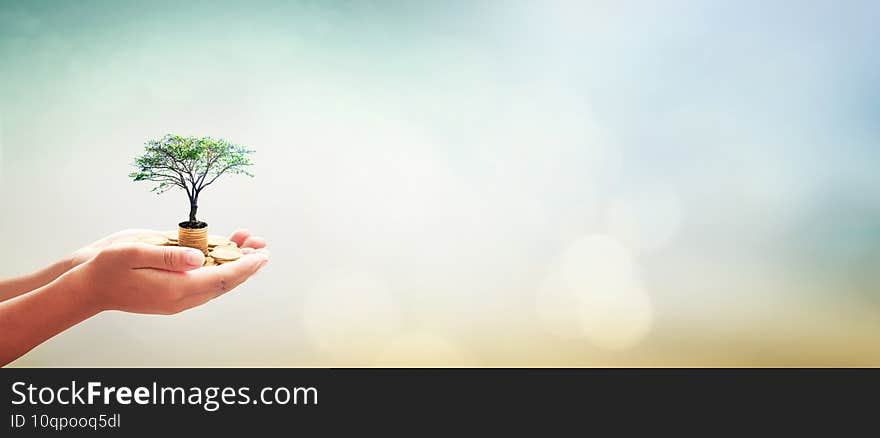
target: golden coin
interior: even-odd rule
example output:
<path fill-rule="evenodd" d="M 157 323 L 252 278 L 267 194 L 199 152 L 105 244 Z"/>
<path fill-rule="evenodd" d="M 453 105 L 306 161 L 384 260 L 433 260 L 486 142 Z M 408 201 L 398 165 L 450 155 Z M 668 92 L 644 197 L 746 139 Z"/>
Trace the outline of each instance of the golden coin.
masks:
<path fill-rule="evenodd" d="M 209 256 L 207 257 L 205 257 L 205 261 L 203 265 L 204 266 L 216 266 L 217 264 L 213 258 Z"/>
<path fill-rule="evenodd" d="M 160 234 L 145 234 L 143 235 L 137 235 L 136 241 L 145 243 L 150 244 L 162 246 L 166 245 L 170 243 L 169 239 L 165 236 Z"/>
<path fill-rule="evenodd" d="M 178 232 L 175 230 L 170 230 L 163 233 L 169 240 L 173 242 L 177 242 L 178 240 Z"/>
<path fill-rule="evenodd" d="M 208 247 L 223 246 L 232 243 L 225 237 L 217 235 L 208 235 Z"/>
<path fill-rule="evenodd" d="M 210 256 L 218 263 L 237 260 L 241 257 L 241 251 L 237 248 L 229 246 L 217 246 L 210 252 Z"/>

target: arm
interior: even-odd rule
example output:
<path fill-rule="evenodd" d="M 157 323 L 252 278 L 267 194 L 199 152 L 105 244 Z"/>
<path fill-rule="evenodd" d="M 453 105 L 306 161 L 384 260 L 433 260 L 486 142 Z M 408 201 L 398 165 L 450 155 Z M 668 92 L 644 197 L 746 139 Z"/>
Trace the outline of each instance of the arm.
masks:
<path fill-rule="evenodd" d="M 45 268 L 30 274 L 4 280 L 0 280 L 0 303 L 18 296 L 45 286 L 67 271 L 76 266 L 72 258 L 66 258 Z"/>
<path fill-rule="evenodd" d="M 66 272 L 90 260 L 102 250 L 117 241 L 123 240 L 146 233 L 159 233 L 151 230 L 133 229 L 115 233 L 82 248 L 60 261 L 33 273 L 5 280 L 0 279 L 0 303 L 10 299 L 45 286 Z M 248 231 L 242 229 L 233 233 L 230 239 L 246 252 L 262 249 L 266 246 L 265 240 L 255 236 L 251 236 Z"/>
<path fill-rule="evenodd" d="M 0 339 L 0 366 L 8 363 L 27 352 L 44 341 L 74 325 L 98 313 L 98 308 L 87 297 L 86 291 L 72 288 L 65 274 L 59 279 L 37 289 L 0 303 L 0 333 L 4 334 Z"/>
<path fill-rule="evenodd" d="M 0 302 L 0 366 L 5 365 L 57 334 L 105 310 L 118 310 L 135 313 L 172 314 L 200 305 L 235 288 L 268 262 L 268 252 L 262 239 L 250 236 L 245 230 L 233 234 L 233 241 L 243 246 L 243 255 L 239 260 L 214 267 L 201 268 L 204 258 L 201 251 L 180 247 L 165 247 L 136 243 L 113 244 L 99 251 L 94 257 L 34 290 Z"/>
<path fill-rule="evenodd" d="M 154 231 L 141 229 L 132 229 L 115 233 L 83 247 L 61 260 L 45 268 L 33 273 L 5 280 L 0 280 L 0 302 L 10 299 L 45 286 L 66 272 L 92 259 L 102 249 L 117 241 L 128 239 L 134 236 L 147 233 L 159 233 Z"/>

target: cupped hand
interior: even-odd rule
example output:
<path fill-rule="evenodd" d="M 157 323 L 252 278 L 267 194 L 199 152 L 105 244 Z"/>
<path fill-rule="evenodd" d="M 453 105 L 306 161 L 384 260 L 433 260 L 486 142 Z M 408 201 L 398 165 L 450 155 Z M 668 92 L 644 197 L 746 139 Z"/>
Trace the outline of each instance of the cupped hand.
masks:
<path fill-rule="evenodd" d="M 202 304 L 235 288 L 264 266 L 269 260 L 264 241 L 261 248 L 252 250 L 235 261 L 216 266 L 202 267 L 204 256 L 201 251 L 185 247 L 161 246 L 132 242 L 110 244 L 101 250 L 90 260 L 69 273 L 71 284 L 88 299 L 96 311 L 111 310 L 151 314 L 173 314 Z"/>
<path fill-rule="evenodd" d="M 70 258 L 69 268 L 75 267 L 92 259 L 100 252 L 104 249 L 115 243 L 131 241 L 139 236 L 153 234 L 165 236 L 163 232 L 147 229 L 129 229 L 114 233 L 90 244 L 74 252 Z M 269 253 L 266 249 L 266 242 L 263 238 L 252 236 L 248 230 L 244 229 L 239 229 L 232 233 L 229 239 L 237 244 L 245 254 L 259 251 L 265 253 Z"/>

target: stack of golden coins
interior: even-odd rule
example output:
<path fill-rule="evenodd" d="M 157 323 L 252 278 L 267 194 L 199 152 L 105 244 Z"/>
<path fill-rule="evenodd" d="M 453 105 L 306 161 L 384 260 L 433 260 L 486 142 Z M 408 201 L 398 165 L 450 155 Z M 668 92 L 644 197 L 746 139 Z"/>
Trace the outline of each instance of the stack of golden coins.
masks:
<path fill-rule="evenodd" d="M 234 261 L 239 259 L 242 254 L 236 243 L 231 241 L 224 237 L 215 235 L 204 237 L 206 257 L 203 266 L 215 266 Z M 185 238 L 181 232 L 179 238 L 174 231 L 170 231 L 163 233 L 146 233 L 128 237 L 117 240 L 119 242 L 138 242 L 161 246 L 189 246 L 187 245 L 179 244 L 178 239 L 185 240 Z"/>
<path fill-rule="evenodd" d="M 198 249 L 202 251 L 206 255 L 208 255 L 208 241 L 207 228 L 193 229 L 179 227 L 178 232 L 178 245 Z"/>

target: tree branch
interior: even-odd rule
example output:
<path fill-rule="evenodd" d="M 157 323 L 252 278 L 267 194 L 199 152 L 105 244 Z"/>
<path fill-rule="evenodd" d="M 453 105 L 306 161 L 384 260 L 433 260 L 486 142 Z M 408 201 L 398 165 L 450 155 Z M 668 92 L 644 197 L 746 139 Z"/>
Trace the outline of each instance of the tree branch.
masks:
<path fill-rule="evenodd" d="M 220 176 L 226 171 L 231 168 L 235 167 L 235 165 L 229 165 L 224 168 L 218 173 L 207 183 L 202 185 L 199 189 L 200 190 L 214 182 Z"/>
<path fill-rule="evenodd" d="M 199 192 L 205 186 L 202 185 L 211 168 L 222 155 L 218 153 L 209 159 L 205 169 L 198 181 L 199 187 Z"/>

